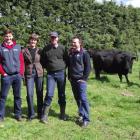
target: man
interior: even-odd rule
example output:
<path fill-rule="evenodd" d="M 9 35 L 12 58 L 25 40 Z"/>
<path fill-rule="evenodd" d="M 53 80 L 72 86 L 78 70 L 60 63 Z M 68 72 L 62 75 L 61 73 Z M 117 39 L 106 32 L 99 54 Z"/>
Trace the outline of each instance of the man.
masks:
<path fill-rule="evenodd" d="M 13 39 L 13 35 L 12 31 L 8 30 L 7 29 L 4 33 L 4 40 L 2 44 L 0 46 L 0 74 L 2 75 L 1 78 L 1 85 L 0 104 L 0 121 L 2 121 L 4 120 L 5 112 L 5 104 L 9 89 L 11 85 L 13 89 L 14 101 L 14 110 L 15 118 L 17 121 L 21 121 L 21 76 L 23 75 L 24 71 L 24 61 L 23 56 L 21 50 L 21 46 L 17 44 L 16 43 Z"/>
<path fill-rule="evenodd" d="M 89 123 L 89 104 L 87 98 L 86 92 L 87 84 L 86 82 L 88 78 L 91 68 L 90 61 L 90 57 L 89 55 L 83 48 L 81 39 L 78 37 L 74 37 L 72 40 L 72 46 L 69 51 L 68 62 L 68 77 L 70 81 L 72 88 L 73 93 L 78 107 L 78 114 L 79 112 L 78 122 L 82 127 L 86 127 Z"/>
<path fill-rule="evenodd" d="M 65 120 L 66 120 L 65 111 L 66 104 L 65 95 L 65 87 L 66 79 L 65 75 L 66 61 L 66 57 L 67 55 L 65 47 L 61 45 L 58 43 L 59 39 L 58 34 L 57 32 L 51 32 L 50 35 L 50 44 L 49 44 L 46 46 L 44 48 L 42 52 L 41 62 L 44 68 L 46 68 L 47 72 L 47 90 L 43 105 L 42 113 L 41 122 L 46 123 L 47 123 L 49 110 L 52 100 L 53 96 L 54 96 L 55 85 L 57 82 L 58 96 L 58 101 L 60 108 L 60 119 Z"/>

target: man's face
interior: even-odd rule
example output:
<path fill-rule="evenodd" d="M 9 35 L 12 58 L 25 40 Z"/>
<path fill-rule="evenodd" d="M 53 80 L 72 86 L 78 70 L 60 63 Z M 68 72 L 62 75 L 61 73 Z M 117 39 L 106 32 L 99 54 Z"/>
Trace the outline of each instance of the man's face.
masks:
<path fill-rule="evenodd" d="M 30 43 L 29 41 L 30 45 L 30 47 L 36 47 L 37 41 L 36 39 L 30 39 Z"/>
<path fill-rule="evenodd" d="M 76 49 L 79 49 L 81 45 L 79 39 L 78 38 L 74 38 L 72 41 L 72 47 Z"/>
<path fill-rule="evenodd" d="M 9 44 L 13 42 L 13 40 L 12 42 L 13 37 L 12 33 L 7 33 L 9 34 L 5 34 L 4 37 L 4 41 Z"/>
<path fill-rule="evenodd" d="M 51 44 L 56 45 L 58 44 L 58 39 L 59 41 L 58 37 L 52 36 L 50 38 Z"/>

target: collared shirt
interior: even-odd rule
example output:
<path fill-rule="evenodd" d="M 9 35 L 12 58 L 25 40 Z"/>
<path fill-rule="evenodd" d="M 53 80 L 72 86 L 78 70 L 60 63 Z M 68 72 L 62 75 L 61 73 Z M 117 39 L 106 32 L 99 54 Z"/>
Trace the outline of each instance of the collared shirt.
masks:
<path fill-rule="evenodd" d="M 55 48 L 56 48 L 60 45 L 57 44 L 52 46 L 54 47 Z"/>

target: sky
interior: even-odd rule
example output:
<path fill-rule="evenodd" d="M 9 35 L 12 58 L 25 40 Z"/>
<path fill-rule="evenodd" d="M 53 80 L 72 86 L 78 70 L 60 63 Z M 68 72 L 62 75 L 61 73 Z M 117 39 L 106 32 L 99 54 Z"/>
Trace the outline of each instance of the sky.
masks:
<path fill-rule="evenodd" d="M 113 0 L 116 1 L 117 4 L 123 3 L 125 5 L 132 5 L 134 7 L 140 8 L 140 0 Z M 102 2 L 104 0 L 95 0 L 98 2 Z M 105 0 L 108 1 L 112 1 L 110 0 Z"/>

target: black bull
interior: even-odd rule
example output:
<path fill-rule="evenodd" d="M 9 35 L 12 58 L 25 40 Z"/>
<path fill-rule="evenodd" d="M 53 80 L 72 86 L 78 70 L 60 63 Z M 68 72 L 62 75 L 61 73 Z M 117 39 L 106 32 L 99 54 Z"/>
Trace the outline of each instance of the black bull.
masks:
<path fill-rule="evenodd" d="M 122 75 L 126 75 L 125 76 L 127 83 L 129 83 L 128 75 L 129 71 L 131 74 L 132 70 L 133 60 L 137 58 L 131 54 L 131 53 L 123 51 L 113 50 L 89 50 L 90 56 L 92 57 L 93 61 L 93 66 L 95 70 L 95 75 L 97 80 L 98 78 L 99 80 L 101 71 L 103 71 L 105 72 L 114 74 L 117 73 L 119 77 L 121 82 L 122 82 Z"/>

